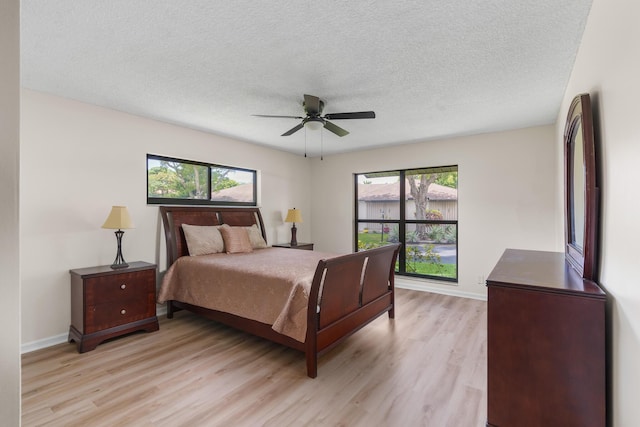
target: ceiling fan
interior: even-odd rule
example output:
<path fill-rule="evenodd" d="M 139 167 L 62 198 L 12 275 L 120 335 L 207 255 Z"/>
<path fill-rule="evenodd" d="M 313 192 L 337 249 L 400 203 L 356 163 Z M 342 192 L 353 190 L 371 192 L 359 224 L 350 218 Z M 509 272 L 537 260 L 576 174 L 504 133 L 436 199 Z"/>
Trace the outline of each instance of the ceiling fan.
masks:
<path fill-rule="evenodd" d="M 305 94 L 304 97 L 303 107 L 307 117 L 295 116 L 269 115 L 253 115 L 258 117 L 285 118 L 301 119 L 303 121 L 286 132 L 281 136 L 288 136 L 296 132 L 301 129 L 306 125 L 312 128 L 318 128 L 323 127 L 333 133 L 341 137 L 348 135 L 348 131 L 330 122 L 329 120 L 360 119 L 371 119 L 375 118 L 375 112 L 371 111 L 356 112 L 338 113 L 326 114 L 322 116 L 324 106 L 324 102 L 316 96 Z"/>

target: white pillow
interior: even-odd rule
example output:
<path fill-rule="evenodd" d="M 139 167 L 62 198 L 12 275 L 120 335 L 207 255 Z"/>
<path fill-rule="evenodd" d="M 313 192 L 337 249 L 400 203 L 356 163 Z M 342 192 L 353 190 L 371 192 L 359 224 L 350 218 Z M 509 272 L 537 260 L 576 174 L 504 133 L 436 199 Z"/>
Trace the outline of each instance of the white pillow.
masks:
<path fill-rule="evenodd" d="M 223 238 L 219 230 L 219 226 L 200 226 L 196 225 L 182 224 L 182 228 L 184 232 L 190 257 L 191 256 L 203 255 L 216 253 L 220 253 L 225 251 Z"/>
<path fill-rule="evenodd" d="M 252 224 L 254 225 L 245 228 L 247 231 L 251 245 L 253 249 L 257 249 L 266 248 L 267 244 L 262 235 L 256 224 Z"/>

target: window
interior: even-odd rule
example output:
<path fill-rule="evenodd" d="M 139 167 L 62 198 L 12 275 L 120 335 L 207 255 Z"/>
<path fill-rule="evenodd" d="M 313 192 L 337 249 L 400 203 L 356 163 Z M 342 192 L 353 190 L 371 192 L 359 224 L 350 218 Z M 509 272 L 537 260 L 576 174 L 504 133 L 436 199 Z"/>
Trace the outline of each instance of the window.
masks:
<path fill-rule="evenodd" d="M 403 250 L 400 251 L 396 268 L 397 273 L 401 275 L 432 278 L 457 282 L 458 238 L 458 197 L 457 193 L 458 171 L 457 166 L 442 167 L 355 174 L 355 245 L 358 251 L 397 242 L 403 243 Z"/>
<path fill-rule="evenodd" d="M 147 204 L 198 204 L 244 206 L 257 206 L 257 171 L 238 168 L 147 154 Z"/>

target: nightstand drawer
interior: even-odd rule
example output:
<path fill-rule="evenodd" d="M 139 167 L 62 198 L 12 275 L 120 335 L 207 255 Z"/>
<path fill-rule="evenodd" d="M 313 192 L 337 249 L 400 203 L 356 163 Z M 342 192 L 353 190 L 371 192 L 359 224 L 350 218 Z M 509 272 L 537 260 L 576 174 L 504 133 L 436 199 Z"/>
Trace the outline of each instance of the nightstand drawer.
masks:
<path fill-rule="evenodd" d="M 91 333 L 113 327 L 133 322 L 155 316 L 155 299 L 150 295 L 141 298 L 124 300 L 120 301 L 102 304 L 87 306 L 85 314 L 85 334 Z"/>
<path fill-rule="evenodd" d="M 85 293 L 85 305 L 90 306 L 106 303 L 112 301 L 119 301 L 143 298 L 150 293 L 155 293 L 155 270 L 147 270 L 145 271 L 131 272 L 108 276 L 95 277 L 86 279 L 84 291 Z"/>

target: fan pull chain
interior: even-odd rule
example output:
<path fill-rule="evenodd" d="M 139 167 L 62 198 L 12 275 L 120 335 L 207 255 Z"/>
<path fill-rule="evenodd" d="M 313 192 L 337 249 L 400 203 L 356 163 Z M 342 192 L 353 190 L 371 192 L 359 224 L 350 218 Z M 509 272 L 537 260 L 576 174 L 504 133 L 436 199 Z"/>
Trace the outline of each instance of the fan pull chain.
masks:
<path fill-rule="evenodd" d="M 306 159 L 307 155 L 307 129 L 305 125 L 304 129 L 305 133 L 305 151 L 304 156 Z"/>
<path fill-rule="evenodd" d="M 320 129 L 321 141 L 321 162 L 323 159 L 323 128 Z"/>

